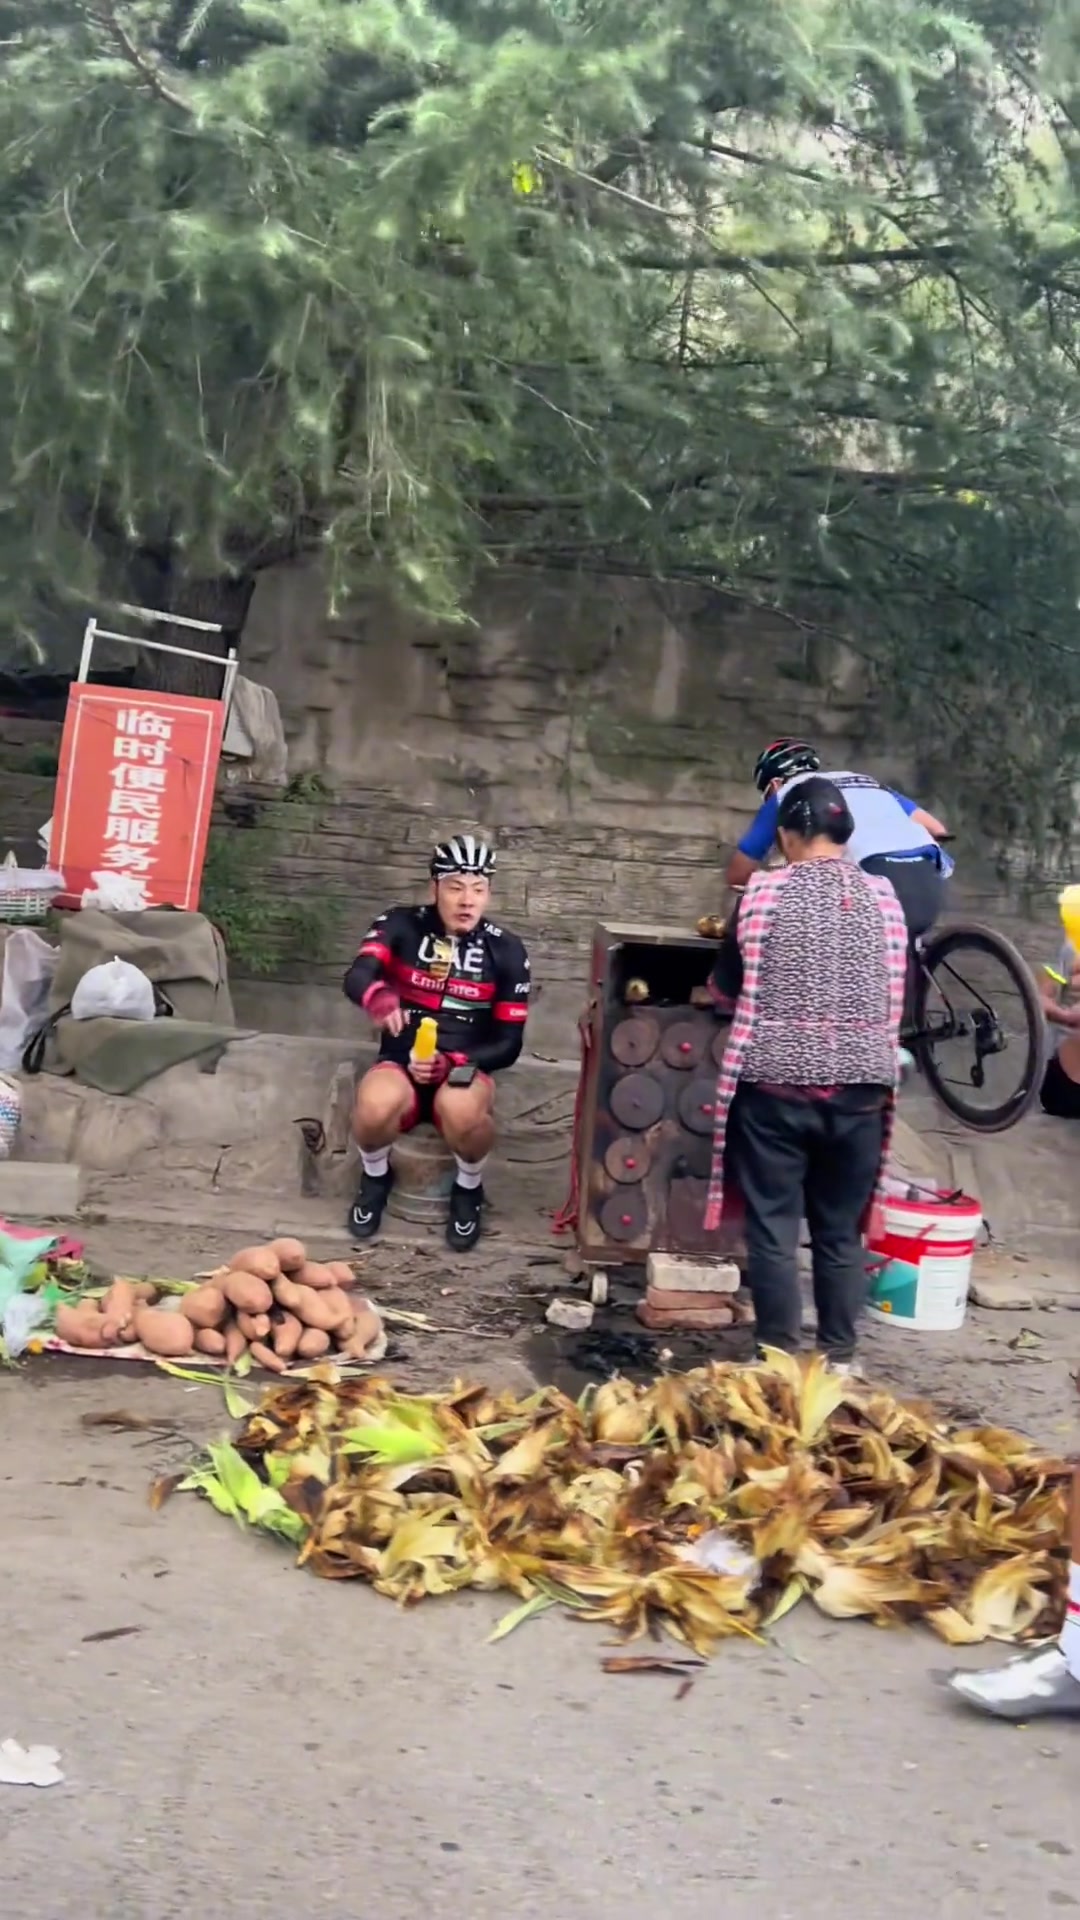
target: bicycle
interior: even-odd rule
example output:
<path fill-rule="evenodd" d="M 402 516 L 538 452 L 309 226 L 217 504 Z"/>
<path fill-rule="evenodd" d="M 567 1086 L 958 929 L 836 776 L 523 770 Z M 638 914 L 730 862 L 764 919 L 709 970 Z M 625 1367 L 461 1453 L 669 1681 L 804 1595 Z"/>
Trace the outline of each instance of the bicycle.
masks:
<path fill-rule="evenodd" d="M 991 1133 L 1007 1130 L 1025 1116 L 1039 1094 L 1046 1062 L 1046 1029 L 1040 998 L 1033 975 L 1015 945 L 1005 936 L 979 922 L 958 922 L 937 928 L 911 942 L 907 1004 L 900 1037 L 938 1099 L 959 1121 L 976 1131 Z M 1011 1086 L 1006 1075 L 990 1089 L 993 1105 L 968 1096 L 962 1081 L 949 1077 L 945 1070 L 944 1050 L 954 1042 L 970 1050 L 966 1084 L 978 1095 L 987 1091 L 987 1063 L 1009 1056 L 1016 1064 Z M 967 978 L 976 967 L 984 968 L 994 962 L 1006 976 L 1014 1012 L 1002 1016 L 1000 993 L 993 999 Z M 1015 1026 L 1016 1049 L 1009 1054 Z"/>

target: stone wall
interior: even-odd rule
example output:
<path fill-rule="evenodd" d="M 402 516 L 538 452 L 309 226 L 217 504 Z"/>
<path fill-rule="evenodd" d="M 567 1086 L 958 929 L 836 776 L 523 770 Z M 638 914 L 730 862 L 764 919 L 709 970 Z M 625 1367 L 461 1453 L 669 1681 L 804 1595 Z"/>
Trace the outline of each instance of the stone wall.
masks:
<path fill-rule="evenodd" d="M 52 815 L 55 789 L 55 763 L 60 744 L 61 724 L 56 721 L 42 721 L 0 714 L 0 859 L 11 848 L 20 862 L 39 866 L 41 859 L 38 831 Z"/>
<path fill-rule="evenodd" d="M 763 741 L 784 731 L 807 732 L 836 764 L 865 764 L 947 810 L 948 796 L 922 790 L 916 753 L 895 734 L 854 658 L 796 625 L 707 589 L 562 574 L 505 571 L 478 593 L 467 625 L 433 627 L 374 596 L 352 607 L 346 620 L 330 620 L 316 566 L 269 570 L 259 581 L 243 635 L 242 669 L 274 689 L 289 742 L 289 775 L 317 774 L 326 792 L 299 813 L 273 795 L 243 790 L 283 825 L 281 859 L 268 881 L 292 896 L 341 902 L 342 952 L 331 961 L 291 963 L 270 981 L 236 982 L 238 1019 L 268 1030 L 348 1037 L 357 1019 L 339 991 L 343 967 L 372 914 L 395 900 L 421 897 L 431 843 L 454 828 L 482 828 L 499 843 L 497 913 L 528 939 L 540 994 L 529 1040 L 540 1053 L 564 1057 L 573 1048 L 575 1017 L 585 993 L 588 939 L 595 920 L 688 924 L 718 904 L 723 860 L 753 811 L 750 767 Z M 56 727 L 0 719 L 0 836 L 26 854 L 52 806 L 52 780 L 25 770 L 58 740 Z M 953 902 L 1011 928 L 1043 958 L 1046 937 L 965 840 L 960 848 L 965 879 Z"/>
<path fill-rule="evenodd" d="M 257 587 L 242 645 L 243 670 L 276 692 L 289 741 L 290 773 L 318 772 L 332 789 L 317 835 L 296 835 L 286 863 L 291 889 L 339 897 L 346 905 L 350 939 L 385 903 L 418 897 L 432 840 L 457 827 L 481 827 L 499 843 L 497 911 L 529 941 L 540 994 L 533 1044 L 565 1052 L 584 991 L 588 936 L 596 918 L 686 924 L 718 903 L 720 847 L 736 837 L 753 808 L 749 770 L 762 742 L 776 732 L 810 730 L 842 764 L 873 738 L 876 764 L 893 763 L 877 733 L 873 704 L 850 659 L 777 617 L 707 590 L 534 572 L 501 574 L 476 598 L 473 624 L 434 630 L 374 599 L 353 609 L 346 623 L 328 623 L 316 568 L 267 573 Z M 292 1014 L 345 1032 L 354 1017 L 340 998 L 340 965 L 294 969 Z M 244 1003 L 276 1026 L 287 1015 L 278 984 L 248 990 Z"/>

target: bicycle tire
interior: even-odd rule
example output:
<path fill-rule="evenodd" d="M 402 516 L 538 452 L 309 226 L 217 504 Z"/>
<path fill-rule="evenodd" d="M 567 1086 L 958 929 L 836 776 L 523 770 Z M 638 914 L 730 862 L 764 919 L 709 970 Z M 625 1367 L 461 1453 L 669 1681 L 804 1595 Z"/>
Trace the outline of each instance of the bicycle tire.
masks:
<path fill-rule="evenodd" d="M 974 1107 L 958 1095 L 955 1085 L 944 1079 L 934 1055 L 933 1040 L 920 1039 L 917 1044 L 918 1061 L 932 1091 L 952 1115 L 975 1132 L 995 1133 L 1007 1130 L 1021 1121 L 1039 1095 L 1046 1063 L 1045 1019 L 1033 975 L 1017 948 L 1007 937 L 979 923 L 955 923 L 929 936 L 924 943 L 923 964 L 917 975 L 914 1002 L 915 1025 L 921 1029 L 926 1023 L 928 993 L 937 965 L 965 951 L 991 955 L 999 961 L 1011 978 L 1023 1004 L 1027 1025 L 1027 1056 L 1022 1077 L 1014 1094 L 994 1108 Z"/>

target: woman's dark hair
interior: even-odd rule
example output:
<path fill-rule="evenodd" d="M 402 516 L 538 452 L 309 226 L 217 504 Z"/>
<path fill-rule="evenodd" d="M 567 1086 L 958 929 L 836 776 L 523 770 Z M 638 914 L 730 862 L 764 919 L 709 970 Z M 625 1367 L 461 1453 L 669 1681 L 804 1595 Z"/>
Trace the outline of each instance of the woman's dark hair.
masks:
<path fill-rule="evenodd" d="M 854 832 L 854 820 L 840 790 L 826 778 L 814 776 L 797 782 L 781 800 L 778 816 L 778 828 L 795 834 L 806 842 L 823 836 L 838 846 L 845 846 Z"/>

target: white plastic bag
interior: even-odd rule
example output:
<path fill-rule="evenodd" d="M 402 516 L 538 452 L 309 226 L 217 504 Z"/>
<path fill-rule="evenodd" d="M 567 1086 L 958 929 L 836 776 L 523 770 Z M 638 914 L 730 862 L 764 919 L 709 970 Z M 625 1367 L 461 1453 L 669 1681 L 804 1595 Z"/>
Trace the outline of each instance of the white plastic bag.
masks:
<path fill-rule="evenodd" d="M 65 1776 L 59 1766 L 60 1754 L 58 1750 L 41 1745 L 23 1747 L 12 1738 L 0 1739 L 0 1784 L 22 1785 L 42 1788 L 63 1782 Z"/>
<path fill-rule="evenodd" d="M 71 1014 L 76 1020 L 103 1017 L 152 1021 L 155 1016 L 154 991 L 152 982 L 137 966 L 118 958 L 89 968 L 76 985 L 72 996 Z"/>
<path fill-rule="evenodd" d="M 0 998 L 0 1070 L 11 1070 L 20 1067 L 26 1045 L 45 1019 L 49 994 L 59 955 L 37 932 L 21 927 L 9 933 L 4 950 L 2 994 Z"/>
<path fill-rule="evenodd" d="M 146 909 L 149 905 L 144 881 L 131 876 L 104 871 L 92 873 L 93 886 L 83 891 L 81 898 L 81 907 L 112 911 L 136 911 Z"/>
<path fill-rule="evenodd" d="M 48 1302 L 38 1293 L 16 1292 L 9 1301 L 0 1322 L 0 1328 L 8 1360 L 18 1359 L 26 1349 L 35 1331 L 47 1318 L 49 1310 Z"/>
<path fill-rule="evenodd" d="M 0 1160 L 8 1160 L 13 1150 L 21 1127 L 22 1107 L 22 1095 L 20 1083 L 9 1073 L 0 1073 Z"/>

